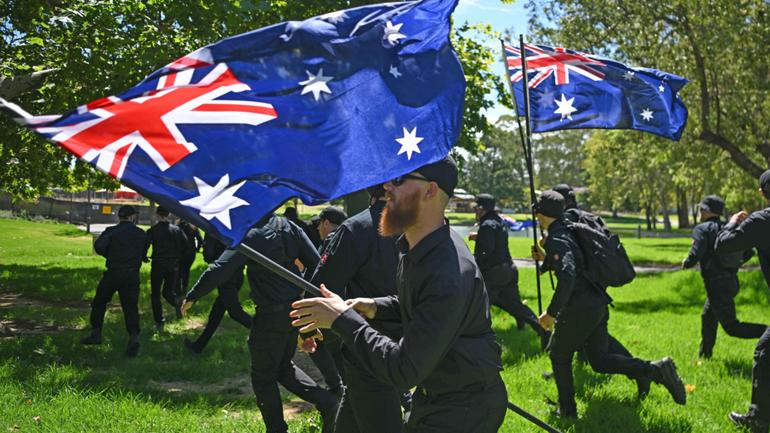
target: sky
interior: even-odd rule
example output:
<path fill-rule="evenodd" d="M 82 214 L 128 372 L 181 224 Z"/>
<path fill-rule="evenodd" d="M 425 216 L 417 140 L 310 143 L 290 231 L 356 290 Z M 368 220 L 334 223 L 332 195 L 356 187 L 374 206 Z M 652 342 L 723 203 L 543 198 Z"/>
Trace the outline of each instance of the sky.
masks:
<path fill-rule="evenodd" d="M 504 4 L 498 0 L 460 0 L 454 12 L 454 18 L 456 25 L 467 21 L 472 24 L 483 23 L 491 25 L 493 30 L 502 33 L 507 30 L 511 30 L 511 35 L 527 34 L 527 23 L 528 17 L 523 0 L 517 0 L 509 4 Z M 486 113 L 489 121 L 494 122 L 503 114 L 511 114 L 509 109 L 501 106 L 496 106 Z M 492 69 L 501 76 L 506 73 L 502 61 L 497 61 Z M 495 50 L 496 57 L 501 57 L 499 44 L 493 41 L 490 48 Z"/>

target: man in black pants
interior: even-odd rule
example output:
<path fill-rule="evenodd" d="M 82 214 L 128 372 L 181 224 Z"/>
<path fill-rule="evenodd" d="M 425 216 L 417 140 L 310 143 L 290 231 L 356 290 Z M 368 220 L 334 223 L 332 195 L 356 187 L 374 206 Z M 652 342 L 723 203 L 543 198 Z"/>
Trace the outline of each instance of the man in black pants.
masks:
<path fill-rule="evenodd" d="M 135 225 L 137 211 L 133 206 L 125 205 L 118 210 L 119 224 L 108 228 L 101 234 L 94 244 L 95 251 L 106 258 L 106 269 L 100 281 L 91 305 L 92 310 L 90 316 L 91 334 L 82 340 L 83 344 L 89 345 L 102 344 L 102 330 L 107 303 L 111 300 L 115 292 L 118 292 L 129 338 L 126 354 L 129 357 L 136 357 L 139 347 L 139 317 L 138 304 L 140 279 L 139 273 L 144 253 L 146 233 Z"/>
<path fill-rule="evenodd" d="M 179 283 L 177 293 L 180 297 L 186 293 L 189 287 L 190 270 L 195 260 L 196 253 L 200 250 L 203 244 L 203 240 L 198 229 L 186 221 L 180 219 L 179 223 L 179 227 L 185 235 L 186 241 L 185 247 L 182 253 L 179 266 Z"/>
<path fill-rule="evenodd" d="M 483 279 L 473 257 L 462 238 L 445 224 L 444 211 L 457 181 L 457 167 L 453 160 L 449 157 L 387 182 L 384 187 L 387 203 L 380 219 L 380 233 L 386 237 L 403 233 L 396 245 L 400 254 L 396 275 L 397 296 L 344 300 L 321 285 L 323 297 L 296 301 L 291 316 L 298 318 L 292 323 L 306 332 L 319 328 L 330 328 L 341 337 L 345 348 L 364 369 L 382 382 L 401 390 L 416 387 L 405 432 L 478 433 L 497 433 L 505 415 L 507 394 L 500 376 L 501 365 L 500 350 L 491 327 L 488 298 Z M 366 319 L 401 320 L 403 337 L 395 341 L 374 328 Z"/>
<path fill-rule="evenodd" d="M 364 297 L 370 298 L 396 295 L 396 270 L 398 258 L 394 237 L 383 237 L 378 234 L 378 225 L 386 202 L 382 184 L 367 189 L 370 196 L 370 207 L 346 220 L 338 227 L 321 254 L 321 260 L 311 280 L 314 285 L 322 284 L 345 299 Z M 391 384 L 380 380 L 366 369 L 363 363 L 357 360 L 355 354 L 343 346 L 341 350 L 343 367 L 342 372 L 346 386 L 336 420 L 336 433 L 399 433 L 403 427 L 401 416 L 401 392 Z M 396 341 L 400 338 L 402 333 L 400 321 L 374 320 L 368 322 L 376 330 Z M 328 330 L 338 343 L 340 338 Z"/>
<path fill-rule="evenodd" d="M 743 414 L 733 412 L 729 414 L 730 420 L 737 425 L 749 428 L 752 433 L 767 433 L 770 425 L 770 328 L 767 328 L 760 338 L 755 350 L 752 374 L 752 387 L 751 404 L 747 413 Z M 751 248 L 757 248 L 760 252 L 760 259 L 763 251 L 770 249 L 770 207 L 748 215 L 744 210 L 734 215 L 718 235 L 715 245 L 715 254 L 727 254 Z M 770 170 L 766 170 L 760 177 L 760 192 L 766 201 L 770 201 Z M 767 280 L 770 276 L 770 272 L 766 272 L 764 265 L 763 272 Z M 770 280 L 766 281 L 770 286 Z"/>
<path fill-rule="evenodd" d="M 147 257 L 147 252 L 152 246 L 152 260 L 150 280 L 151 284 L 151 302 L 156 329 L 162 332 L 165 322 L 161 300 L 161 294 L 166 301 L 174 307 L 177 319 L 182 317 L 179 307 L 181 298 L 177 296 L 177 288 L 179 281 L 179 262 L 187 242 L 185 235 L 178 226 L 170 223 L 168 210 L 160 206 L 155 210 L 159 221 L 147 231 L 147 239 L 145 247 L 145 261 Z"/>
<path fill-rule="evenodd" d="M 232 319 L 247 329 L 251 329 L 252 317 L 244 311 L 240 303 L 238 294 L 243 283 L 243 273 L 245 265 L 239 268 L 235 269 L 230 277 L 218 287 L 218 295 L 211 308 L 205 328 L 199 337 L 194 342 L 185 337 L 184 344 L 190 351 L 197 354 L 201 353 L 223 319 L 226 311 Z M 213 236 L 207 233 L 203 241 L 203 259 L 209 264 L 213 263 L 228 248 Z M 182 305 L 183 310 L 189 309 L 189 306 Z"/>
<path fill-rule="evenodd" d="M 702 222 L 694 227 L 692 236 L 693 240 L 688 256 L 683 260 L 682 267 L 685 269 L 694 267 L 698 262 L 707 293 L 707 297 L 701 317 L 701 333 L 702 337 L 699 350 L 699 357 L 711 358 L 717 335 L 717 328 L 720 323 L 728 335 L 739 338 L 758 338 L 767 330 L 767 325 L 741 322 L 737 319 L 734 299 L 739 290 L 737 267 L 726 267 L 714 253 L 714 245 L 718 234 L 723 225 L 720 217 L 724 210 L 724 202 L 719 196 L 709 195 L 699 204 Z M 753 248 L 742 251 L 742 262 L 748 261 L 753 255 Z"/>
<path fill-rule="evenodd" d="M 475 213 L 480 226 L 477 233 L 468 237 L 475 241 L 474 256 L 484 278 L 491 304 L 500 307 L 516 319 L 518 329 L 522 329 L 525 325 L 529 325 L 540 337 L 542 350 L 546 348 L 550 335 L 539 325 L 538 318 L 532 310 L 522 303 L 519 292 L 518 283 L 518 270 L 511 257 L 508 245 L 508 229 L 495 209 L 495 198 L 489 194 L 479 194 L 476 198 Z"/>
<path fill-rule="evenodd" d="M 249 262 L 248 258 L 235 250 L 229 248 L 205 271 L 185 299 L 183 312 L 187 311 L 193 302 L 231 278 L 232 274 L 248 264 L 247 276 L 251 287 L 250 295 L 256 306 L 256 311 L 252 324 L 249 340 L 251 359 L 251 379 L 258 406 L 266 426 L 267 433 L 286 433 L 288 428 L 283 416 L 283 409 L 278 383 L 301 398 L 315 405 L 323 418 L 323 433 L 332 433 L 336 408 L 336 398 L 331 393 L 319 386 L 291 361 L 296 350 L 298 331 L 291 326 L 291 320 L 288 316 L 293 301 L 301 298 L 302 290 L 258 264 Z M 257 223 L 246 235 L 243 242 L 285 268 L 297 272 L 294 262 L 297 258 L 304 266 L 313 269 L 320 257 L 305 233 L 297 226 L 284 217 L 268 215 Z"/>
<path fill-rule="evenodd" d="M 572 371 L 572 359 L 575 352 L 584 347 L 587 352 L 589 362 L 594 371 L 612 374 L 623 374 L 631 378 L 647 377 L 654 382 L 664 385 L 677 403 L 685 404 L 686 396 L 683 384 L 676 372 L 675 364 L 669 357 L 652 362 L 608 352 L 608 338 L 607 325 L 609 317 L 608 306 L 611 300 L 603 287 L 598 287 L 585 276 L 586 263 L 581 249 L 564 218 L 564 197 L 555 191 L 550 190 L 542 193 L 536 205 L 536 215 L 540 224 L 548 233 L 545 243 L 545 252 L 533 246 L 533 259 L 545 262 L 546 267 L 554 271 L 558 279 L 556 290 L 549 306 L 539 319 L 544 329 L 554 329 L 549 348 L 549 352 L 559 396 L 559 407 L 557 414 L 566 418 L 577 418 L 577 410 Z"/>

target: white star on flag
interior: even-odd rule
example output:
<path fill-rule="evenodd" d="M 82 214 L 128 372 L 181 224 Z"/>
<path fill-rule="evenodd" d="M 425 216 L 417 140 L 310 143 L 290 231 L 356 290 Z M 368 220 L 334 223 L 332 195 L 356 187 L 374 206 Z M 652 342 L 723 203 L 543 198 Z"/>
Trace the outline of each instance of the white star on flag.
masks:
<path fill-rule="evenodd" d="M 331 12 L 320 16 L 320 19 L 328 21 L 329 23 L 336 24 L 342 22 L 347 18 L 349 18 L 344 11 L 334 11 L 336 12 Z"/>
<path fill-rule="evenodd" d="M 412 160 L 411 159 L 413 152 L 422 153 L 417 145 L 423 140 L 423 137 L 416 137 L 416 127 L 409 131 L 408 132 L 404 126 L 403 131 L 404 136 L 401 138 L 397 138 L 396 141 L 401 144 L 401 147 L 397 154 L 400 155 L 406 152 L 408 160 Z"/>
<path fill-rule="evenodd" d="M 561 114 L 561 120 L 567 119 L 572 120 L 571 114 L 578 111 L 575 107 L 572 106 L 575 98 L 566 99 L 565 95 L 563 93 L 561 96 L 561 100 L 554 100 L 558 107 L 554 112 L 554 114 Z"/>
<path fill-rule="evenodd" d="M 240 187 L 244 185 L 245 181 L 229 186 L 229 175 L 225 174 L 214 186 L 209 185 L 204 181 L 197 177 L 193 177 L 198 189 L 198 196 L 186 200 L 180 201 L 180 204 L 197 209 L 202 217 L 208 220 L 217 219 L 227 228 L 231 229 L 230 211 L 235 208 L 250 204 L 234 195 Z"/>
<path fill-rule="evenodd" d="M 626 80 L 630 81 L 633 80 L 635 73 L 634 71 L 626 71 L 624 75 L 623 74 L 623 79 Z"/>
<path fill-rule="evenodd" d="M 391 74 L 394 78 L 398 78 L 403 74 L 399 72 L 397 66 L 393 65 L 392 64 L 389 68 L 389 74 Z"/>
<path fill-rule="evenodd" d="M 311 72 L 306 70 L 308 76 L 307 80 L 297 83 L 304 86 L 301 95 L 312 92 L 315 100 L 318 101 L 322 92 L 331 94 L 332 93 L 327 84 L 327 82 L 332 80 L 333 76 L 323 76 L 323 68 L 320 68 L 317 74 L 312 74 Z"/>
<path fill-rule="evenodd" d="M 643 119 L 648 122 L 652 120 L 653 118 L 653 110 L 652 112 L 649 108 L 645 108 L 640 114 Z"/>
<path fill-rule="evenodd" d="M 402 39 L 406 37 L 404 34 L 400 33 L 400 30 L 403 24 L 401 23 L 394 25 L 388 20 L 385 27 L 383 39 L 387 40 L 390 44 L 395 45 L 397 44 L 399 39 Z"/>
<path fill-rule="evenodd" d="M 663 85 L 661 83 L 658 88 L 659 92 L 663 93 L 665 89 Z"/>

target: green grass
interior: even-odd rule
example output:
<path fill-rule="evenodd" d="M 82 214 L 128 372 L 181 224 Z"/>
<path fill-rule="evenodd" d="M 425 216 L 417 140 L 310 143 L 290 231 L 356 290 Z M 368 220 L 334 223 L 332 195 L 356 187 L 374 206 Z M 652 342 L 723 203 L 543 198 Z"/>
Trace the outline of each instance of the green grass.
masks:
<path fill-rule="evenodd" d="M 58 332 L 0 339 L 0 431 L 201 432 L 264 431 L 254 399 L 248 389 L 248 356 L 245 330 L 227 318 L 203 354 L 194 358 L 183 351 L 180 339 L 198 333 L 187 325 L 204 319 L 212 299 L 205 299 L 194 307 L 192 320 L 170 323 L 165 334 L 150 333 L 151 318 L 145 265 L 140 307 L 143 326 L 141 356 L 129 361 L 121 355 L 127 341 L 120 312 L 111 309 L 106 316 L 105 345 L 85 348 L 78 343 L 87 322 L 88 302 L 102 272 L 103 260 L 91 252 L 90 239 L 66 225 L 0 220 L 0 295 L 19 292 L 42 303 L 0 309 L 2 320 L 24 319 L 60 327 Z M 686 407 L 676 406 L 662 387 L 654 385 L 650 396 L 640 403 L 635 397 L 635 384 L 624 377 L 596 374 L 583 364 L 574 364 L 580 419 L 574 426 L 549 416 L 545 398 L 556 399 L 555 384 L 541 379 L 541 372 L 550 370 L 549 359 L 538 351 L 538 342 L 530 330 L 516 331 L 514 319 L 493 308 L 493 325 L 503 349 L 504 377 L 511 401 L 568 433 L 653 432 L 668 433 L 733 432 L 725 416 L 729 410 L 745 410 L 749 402 L 752 355 L 756 341 L 733 339 L 720 330 L 713 359 L 701 362 L 696 357 L 700 328 L 700 311 L 706 294 L 698 272 L 683 271 L 638 277 L 631 285 L 610 290 L 617 307 L 611 310 L 610 331 L 637 356 L 650 360 L 672 355 L 686 383 L 694 386 Z M 759 271 L 740 273 L 742 288 L 737 300 L 739 317 L 746 321 L 764 322 L 770 315 L 770 293 Z M 291 418 L 291 433 L 319 432 L 317 414 L 313 411 Z M 533 270 L 521 269 L 521 293 L 533 309 L 537 309 Z M 539 432 L 537 428 L 509 411 L 500 432 Z M 548 281 L 543 279 L 543 298 L 546 303 L 552 294 Z M 204 265 L 196 261 L 196 277 Z M 635 248 L 645 251 L 645 242 L 640 242 Z"/>

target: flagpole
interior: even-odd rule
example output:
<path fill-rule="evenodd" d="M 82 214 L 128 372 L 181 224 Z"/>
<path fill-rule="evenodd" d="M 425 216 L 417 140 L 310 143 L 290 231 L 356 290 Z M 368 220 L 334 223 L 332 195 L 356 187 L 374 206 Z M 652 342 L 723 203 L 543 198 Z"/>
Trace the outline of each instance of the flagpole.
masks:
<path fill-rule="evenodd" d="M 323 297 L 319 289 L 311 283 L 280 265 L 244 243 L 240 243 L 235 249 L 250 259 L 258 263 L 264 267 L 292 284 L 297 286 L 304 291 L 318 297 Z"/>

